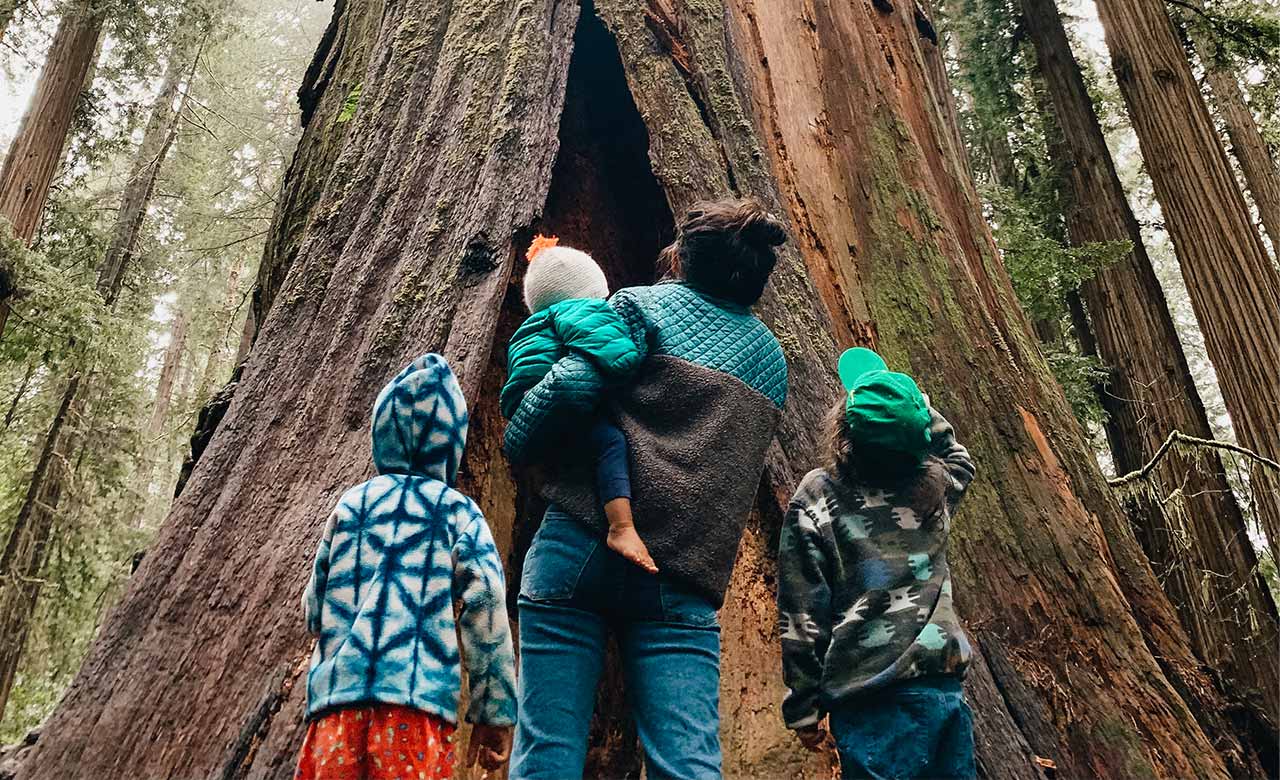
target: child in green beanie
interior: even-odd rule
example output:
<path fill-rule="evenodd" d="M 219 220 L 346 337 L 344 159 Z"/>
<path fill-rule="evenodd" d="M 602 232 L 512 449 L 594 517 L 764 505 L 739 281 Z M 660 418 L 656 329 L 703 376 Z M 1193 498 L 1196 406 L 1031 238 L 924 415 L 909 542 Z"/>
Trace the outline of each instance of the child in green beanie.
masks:
<path fill-rule="evenodd" d="M 640 362 L 640 354 L 621 318 L 607 302 L 609 290 L 604 273 L 587 253 L 558 244 L 558 238 L 536 236 L 526 256 L 530 264 L 524 279 L 524 300 L 531 315 L 513 335 L 508 350 L 508 379 L 500 394 L 500 407 L 505 417 L 511 420 L 526 393 L 545 377 L 559 359 L 572 351 L 591 361 L 606 379 L 617 383 L 634 373 Z M 608 547 L 651 574 L 659 571 L 636 529 L 632 515 L 628 450 L 625 436 L 606 416 L 595 419 L 590 438 L 595 457 L 597 494 L 609 524 Z"/>
<path fill-rule="evenodd" d="M 831 464 L 806 475 L 792 501 L 780 535 L 778 600 L 785 681 L 789 689 L 782 710 L 787 724 L 811 750 L 827 741 L 821 722 L 827 716 L 845 778 L 974 778 L 975 772 L 971 714 L 960 688 L 972 651 L 953 606 L 947 551 L 951 516 L 974 475 L 974 464 L 966 449 L 956 442 L 952 426 L 932 407 L 910 376 L 889 371 L 883 359 L 869 349 L 846 350 L 839 363 L 839 374 L 846 393 L 833 415 Z"/>

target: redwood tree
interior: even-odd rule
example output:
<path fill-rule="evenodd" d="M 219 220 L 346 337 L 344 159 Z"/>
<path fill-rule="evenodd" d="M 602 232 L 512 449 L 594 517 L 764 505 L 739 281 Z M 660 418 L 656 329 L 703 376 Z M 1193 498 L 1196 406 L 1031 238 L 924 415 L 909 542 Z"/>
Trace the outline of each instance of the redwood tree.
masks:
<path fill-rule="evenodd" d="M 1081 286 L 1094 347 L 1110 371 L 1101 398 L 1107 414 L 1105 429 L 1117 472 L 1125 473 L 1141 469 L 1174 430 L 1207 439 L 1214 437 L 1135 218 L 1124 193 L 1088 91 L 1054 0 L 1022 0 L 1022 21 L 1053 103 L 1052 108 L 1065 149 L 1051 144 L 1049 152 L 1062 158 L 1056 167 L 1064 173 L 1064 215 L 1071 244 L 1127 240 L 1132 251 Z M 1245 520 L 1216 451 L 1193 453 L 1172 452 L 1162 459 L 1149 480 L 1164 492 L 1181 494 L 1171 498 L 1139 492 L 1132 500 L 1132 514 L 1138 535 L 1193 641 L 1198 656 L 1222 672 L 1232 694 L 1266 712 L 1280 712 L 1280 673 L 1274 648 L 1278 639 L 1276 608 L 1260 575 Z"/>
<path fill-rule="evenodd" d="M 1198 20 L 1188 19 L 1188 28 L 1205 72 L 1205 79 L 1210 87 L 1212 103 L 1225 127 L 1232 154 L 1236 159 L 1263 226 L 1271 241 L 1273 251 L 1280 252 L 1280 170 L 1265 141 L 1240 86 L 1236 65 L 1214 36 L 1194 23 Z M 1194 0 L 1194 8 L 1201 8 L 1202 4 Z"/>
<path fill-rule="evenodd" d="M 970 679 L 985 777 L 1038 778 L 1035 754 L 1054 760 L 1065 776 L 1225 776 L 1259 774 L 1222 718 L 1220 699 L 1205 676 L 1042 360 L 993 248 L 962 155 L 938 56 L 904 3 L 889 13 L 839 1 L 809 5 L 603 0 L 583 8 L 557 0 L 474 0 L 466 4 L 392 3 L 378 17 L 353 125 L 304 232 L 297 258 L 251 352 L 235 400 L 162 531 L 18 777 L 288 776 L 299 744 L 309 644 L 294 607 L 323 518 L 339 493 L 369 472 L 368 409 L 385 378 L 414 354 L 437 349 L 451 359 L 474 410 L 463 484 L 489 516 L 517 582 L 520 544 L 534 522 L 527 492 L 501 459 L 496 395 L 504 374 L 494 336 L 520 319 L 516 258 L 533 229 L 551 230 L 596 252 L 616 284 L 647 280 L 673 215 L 698 198 L 750 192 L 789 216 L 796 242 L 783 254 L 761 312 L 780 336 L 791 366 L 791 393 L 723 614 L 726 773 L 732 776 L 814 776 L 816 768 L 781 727 L 771 552 L 783 504 L 802 473 L 817 464 L 825 412 L 839 394 L 832 370 L 838 346 L 875 343 L 895 365 L 914 370 L 971 444 L 984 470 L 955 529 L 955 567 L 962 606 L 981 654 Z M 612 776 L 637 771 L 634 741 L 625 729 L 604 727 L 593 732 L 593 767 Z M 607 684 L 603 722 L 614 724 L 621 701 Z"/>
<path fill-rule="evenodd" d="M 1280 357 L 1280 272 L 1267 254 L 1230 167 L 1179 39 L 1162 0 L 1097 0 L 1112 64 L 1179 262 L 1239 444 L 1273 460 L 1280 460 Z M 1280 479 L 1260 465 L 1253 470 L 1253 491 L 1274 558 L 1280 561 Z"/>
<path fill-rule="evenodd" d="M 50 47 L 29 107 L 0 170 L 0 221 L 7 221 L 16 237 L 28 245 L 34 237 L 54 175 L 60 162 L 75 110 L 95 56 L 104 18 L 89 0 L 67 4 Z M 21 279 L 5 279 L 10 272 L 0 259 L 0 335 L 7 319 L 11 297 L 20 290 Z"/>

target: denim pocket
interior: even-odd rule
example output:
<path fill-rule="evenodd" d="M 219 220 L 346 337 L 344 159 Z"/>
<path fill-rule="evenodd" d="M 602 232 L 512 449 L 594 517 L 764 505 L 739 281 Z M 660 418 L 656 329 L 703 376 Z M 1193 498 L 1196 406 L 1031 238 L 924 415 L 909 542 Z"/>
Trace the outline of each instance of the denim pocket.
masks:
<path fill-rule="evenodd" d="M 520 592 L 521 597 L 537 601 L 560 601 L 572 598 L 583 570 L 599 543 L 579 522 L 559 513 L 548 513 L 536 534 L 524 561 Z"/>
<path fill-rule="evenodd" d="M 660 585 L 660 595 L 664 622 L 703 628 L 713 627 L 718 628 L 718 619 L 717 610 L 707 598 L 682 585 L 664 580 Z"/>

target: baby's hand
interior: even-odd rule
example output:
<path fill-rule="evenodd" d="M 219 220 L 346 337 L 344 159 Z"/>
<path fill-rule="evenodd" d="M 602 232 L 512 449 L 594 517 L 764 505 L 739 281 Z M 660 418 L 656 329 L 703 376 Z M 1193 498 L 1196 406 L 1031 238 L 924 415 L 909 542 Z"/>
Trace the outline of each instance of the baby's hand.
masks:
<path fill-rule="evenodd" d="M 621 555 L 630 562 L 638 566 L 651 574 L 656 574 L 658 569 L 645 544 L 635 529 L 634 525 L 617 525 L 610 528 L 607 539 L 607 544 L 609 548 Z"/>

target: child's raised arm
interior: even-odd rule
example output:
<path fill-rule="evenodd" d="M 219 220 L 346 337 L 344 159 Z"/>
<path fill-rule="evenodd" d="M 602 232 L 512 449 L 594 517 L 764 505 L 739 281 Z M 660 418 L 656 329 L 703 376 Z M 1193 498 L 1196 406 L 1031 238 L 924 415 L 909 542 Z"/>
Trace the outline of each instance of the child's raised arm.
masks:
<path fill-rule="evenodd" d="M 467 669 L 470 694 L 466 720 L 471 723 L 498 726 L 514 726 L 516 713 L 514 652 L 506 608 L 505 578 L 500 557 L 486 522 L 477 510 L 466 528 L 462 529 L 453 549 L 454 567 L 453 582 L 454 596 L 461 604 L 458 622 L 464 662 Z"/>
<path fill-rule="evenodd" d="M 929 403 L 931 418 L 929 430 L 931 439 L 930 451 L 936 456 L 941 459 L 950 478 L 947 493 L 948 508 L 953 512 L 976 474 L 976 466 L 966 447 L 957 442 L 953 426 Z"/>
<path fill-rule="evenodd" d="M 826 573 L 826 557 L 812 509 L 806 503 L 810 500 L 824 501 L 821 495 L 810 497 L 803 484 L 785 518 L 781 532 L 778 557 L 778 601 L 784 681 L 789 691 L 783 703 L 783 716 L 790 729 L 804 729 L 816 726 L 823 716 L 820 700 L 823 661 L 831 634 L 831 592 Z"/>

